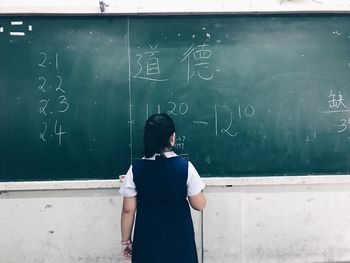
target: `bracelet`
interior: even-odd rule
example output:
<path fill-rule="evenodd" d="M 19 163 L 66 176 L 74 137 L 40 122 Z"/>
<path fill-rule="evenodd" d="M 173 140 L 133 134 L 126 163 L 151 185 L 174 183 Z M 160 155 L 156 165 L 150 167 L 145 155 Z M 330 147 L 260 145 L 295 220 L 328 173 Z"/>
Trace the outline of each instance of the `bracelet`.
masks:
<path fill-rule="evenodd" d="M 126 240 L 121 240 L 121 245 L 129 245 L 133 242 L 130 240 L 128 240 L 124 241 Z"/>

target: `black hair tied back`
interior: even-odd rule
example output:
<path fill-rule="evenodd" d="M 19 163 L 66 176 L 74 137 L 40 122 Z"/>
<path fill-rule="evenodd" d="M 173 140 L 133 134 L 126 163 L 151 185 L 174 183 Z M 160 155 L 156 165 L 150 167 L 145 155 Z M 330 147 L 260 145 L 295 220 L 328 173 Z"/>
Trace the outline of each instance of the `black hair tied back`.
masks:
<path fill-rule="evenodd" d="M 155 114 L 149 117 L 145 124 L 144 133 L 144 153 L 146 158 L 151 158 L 154 154 L 158 153 L 162 155 L 165 149 L 171 149 L 171 145 L 169 140 L 171 136 L 175 131 L 175 125 L 172 119 L 166 114 L 162 113 L 163 114 Z"/>

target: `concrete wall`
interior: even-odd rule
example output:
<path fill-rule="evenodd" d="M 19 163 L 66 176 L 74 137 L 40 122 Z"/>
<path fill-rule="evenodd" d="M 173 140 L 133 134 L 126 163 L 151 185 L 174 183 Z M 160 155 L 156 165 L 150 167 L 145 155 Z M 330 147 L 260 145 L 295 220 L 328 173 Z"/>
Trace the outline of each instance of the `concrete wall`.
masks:
<path fill-rule="evenodd" d="M 286 185 L 284 186 L 255 186 L 224 188 L 215 187 L 207 189 L 208 207 L 204 215 L 204 262 L 242 262 L 246 263 L 315 262 L 350 262 L 350 185 Z"/>
<path fill-rule="evenodd" d="M 294 178 L 288 178 L 283 185 L 283 179 L 279 179 L 279 183 L 271 183 L 274 179 L 263 180 L 259 185 L 252 182 L 262 179 L 252 179 L 248 184 L 244 179 L 230 186 L 215 186 L 220 179 L 214 182 L 206 181 L 208 185 L 206 189 L 207 205 L 202 218 L 201 213 L 193 211 L 199 256 L 204 251 L 204 263 L 242 262 L 246 263 L 301 262 L 350 262 L 350 179 L 343 176 L 343 181 L 334 179 L 326 180 L 314 184 L 315 178 L 291 183 Z M 122 262 L 119 255 L 121 197 L 118 194 L 118 186 L 106 189 L 47 190 L 31 191 L 3 191 L 0 195 L 0 262 L 12 263 L 59 263 L 92 262 L 97 263 Z M 221 180 L 225 185 L 228 180 Z M 5 188 L 0 185 L 0 191 Z"/>
<path fill-rule="evenodd" d="M 0 263 L 7 263 L 95 263 L 111 263 L 122 262 L 120 255 L 120 217 L 122 202 L 122 198 L 118 193 L 118 188 L 112 189 L 81 190 L 56 190 L 0 192 Z M 196 239 L 198 246 L 198 254 L 201 255 L 201 213 L 193 212 L 193 218 L 195 223 Z"/>

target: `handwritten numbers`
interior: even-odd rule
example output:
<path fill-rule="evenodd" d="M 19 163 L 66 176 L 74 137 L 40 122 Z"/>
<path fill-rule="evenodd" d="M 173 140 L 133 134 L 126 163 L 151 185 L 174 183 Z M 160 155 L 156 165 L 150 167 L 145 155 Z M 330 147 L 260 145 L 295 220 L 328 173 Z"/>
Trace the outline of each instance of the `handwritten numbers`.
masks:
<path fill-rule="evenodd" d="M 172 115 L 177 115 L 175 112 L 176 107 L 176 103 L 172 102 L 168 102 L 169 106 L 170 104 L 172 109 L 168 111 L 167 110 L 167 114 Z"/>
<path fill-rule="evenodd" d="M 231 128 L 233 120 L 233 117 L 231 109 L 228 106 L 224 105 L 221 107 L 224 108 L 229 115 L 229 119 L 228 124 L 229 125 L 225 126 L 227 128 L 222 128 L 221 131 L 221 133 L 225 133 L 230 136 L 233 137 L 237 136 L 238 133 L 237 132 L 233 132 L 233 133 L 229 131 Z"/>
<path fill-rule="evenodd" d="M 185 144 L 186 136 L 176 136 L 175 141 L 174 148 L 180 150 L 178 149 L 184 150 L 185 146 Z"/>
<path fill-rule="evenodd" d="M 169 115 L 178 116 L 184 116 L 188 112 L 189 108 L 188 104 L 183 102 L 179 103 L 173 102 L 174 101 L 170 101 L 168 102 L 167 103 L 167 107 L 165 107 L 165 112 Z M 159 104 L 153 106 L 149 104 L 146 104 L 146 120 L 152 114 L 156 113 L 161 114 L 159 113 L 164 112 L 164 106 Z"/>
<path fill-rule="evenodd" d="M 58 87 L 57 85 L 56 91 L 61 91 L 59 92 L 65 93 L 65 91 L 61 88 L 63 80 L 61 76 L 56 76 L 57 79 L 58 77 L 59 82 Z"/>
<path fill-rule="evenodd" d="M 41 101 L 40 99 L 40 103 L 41 107 L 39 108 L 39 112 L 42 114 L 47 115 L 46 110 L 46 108 L 48 104 L 48 100 L 44 99 L 42 99 Z"/>
<path fill-rule="evenodd" d="M 40 59 L 40 63 L 38 63 L 38 66 L 42 68 L 46 68 L 48 65 L 49 64 L 50 66 L 51 62 L 46 60 L 48 60 L 48 54 L 45 52 L 40 52 L 39 55 L 41 57 Z M 54 59 L 55 68 L 58 72 L 59 67 L 58 60 L 58 53 L 56 53 Z"/>
<path fill-rule="evenodd" d="M 43 118 L 42 123 L 43 127 L 40 129 L 39 138 L 42 142 L 46 142 L 50 137 L 46 136 L 47 132 L 51 130 L 51 138 L 54 135 L 58 136 L 58 146 L 62 146 L 62 136 L 68 132 L 63 131 L 63 123 L 58 123 L 57 114 L 62 114 L 68 111 L 70 107 L 69 100 L 67 97 L 64 87 L 64 80 L 63 76 L 59 74 L 59 54 L 46 52 L 39 52 L 39 61 L 38 66 L 40 69 L 40 77 L 38 77 L 39 83 L 38 88 L 42 96 L 46 95 L 39 100 L 39 112 Z"/>
<path fill-rule="evenodd" d="M 255 114 L 255 109 L 252 105 L 248 104 L 246 105 L 237 105 L 237 107 L 230 107 L 226 105 L 222 105 L 220 106 L 214 105 L 214 111 L 215 131 L 215 135 L 218 136 L 220 131 L 220 134 L 227 135 L 231 137 L 236 137 L 239 133 L 233 129 L 233 123 L 236 118 L 237 122 L 245 119 L 252 118 Z M 220 128 L 219 125 L 219 117 L 220 119 Z"/>
<path fill-rule="evenodd" d="M 253 106 L 249 104 L 244 108 L 244 115 L 249 118 L 254 116 L 255 110 Z M 240 111 L 241 108 L 241 105 L 238 106 Z"/>
<path fill-rule="evenodd" d="M 185 115 L 187 112 L 189 107 L 188 106 L 186 103 L 181 103 L 179 107 L 179 111 L 180 115 Z"/>
<path fill-rule="evenodd" d="M 44 52 L 40 52 L 39 54 L 42 58 L 42 62 L 37 65 L 40 67 L 46 68 L 46 65 L 45 65 L 47 58 L 47 54 Z"/>
<path fill-rule="evenodd" d="M 44 77 L 40 77 L 37 79 L 40 79 L 38 80 L 42 82 L 42 84 L 38 86 L 39 90 L 43 91 L 45 94 L 46 90 L 45 91 L 44 87 L 46 83 L 46 78 Z"/>
<path fill-rule="evenodd" d="M 341 133 L 347 130 L 347 129 L 350 124 L 350 119 L 342 119 L 340 120 L 341 124 L 339 126 L 340 129 L 336 132 Z"/>
<path fill-rule="evenodd" d="M 58 136 L 59 146 L 61 146 L 62 140 L 62 135 L 68 133 L 63 131 L 62 130 L 62 125 L 58 125 L 58 121 L 56 119 L 54 127 L 54 134 Z"/>
<path fill-rule="evenodd" d="M 188 104 L 181 102 L 179 106 L 174 102 L 170 101 L 169 103 L 168 101 L 168 106 L 169 104 L 171 109 L 167 111 L 167 114 L 171 115 L 175 115 L 175 116 L 179 114 L 180 115 L 185 115 L 189 109 Z"/>
<path fill-rule="evenodd" d="M 43 141 L 45 142 L 46 141 L 45 136 L 46 131 L 48 126 L 46 122 L 42 122 L 43 126 L 44 124 L 44 128 L 42 132 L 41 134 L 40 132 L 39 138 Z"/>
<path fill-rule="evenodd" d="M 65 96 L 64 95 L 60 95 L 62 96 L 59 96 L 60 101 L 61 99 L 60 104 L 63 105 L 64 105 L 64 109 L 58 111 L 61 113 L 66 112 L 69 108 L 69 103 L 67 101 Z"/>

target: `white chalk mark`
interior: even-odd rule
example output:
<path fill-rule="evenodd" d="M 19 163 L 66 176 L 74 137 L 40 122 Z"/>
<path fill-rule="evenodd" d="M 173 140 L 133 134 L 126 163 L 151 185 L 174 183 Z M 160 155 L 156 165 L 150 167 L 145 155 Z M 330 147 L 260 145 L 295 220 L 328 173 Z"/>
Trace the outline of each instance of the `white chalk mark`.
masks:
<path fill-rule="evenodd" d="M 209 62 L 203 62 L 199 63 L 196 63 L 195 66 L 208 65 L 209 65 Z"/>
<path fill-rule="evenodd" d="M 206 35 L 210 40 L 211 35 L 208 33 L 206 33 Z"/>
<path fill-rule="evenodd" d="M 230 120 L 229 124 L 226 129 L 222 128 L 221 131 L 221 133 L 225 133 L 232 137 L 233 137 L 237 136 L 238 132 L 236 132 L 233 134 L 229 132 L 230 127 L 231 128 L 233 120 L 232 112 L 230 108 L 228 106 L 224 105 L 222 107 L 228 110 L 229 116 L 230 116 Z"/>
<path fill-rule="evenodd" d="M 132 163 L 133 157 L 133 129 L 132 110 L 132 96 L 131 77 L 131 58 L 130 39 L 130 19 L 128 16 L 127 23 L 127 33 L 128 57 L 128 69 L 129 73 L 128 77 L 128 81 L 129 101 L 129 125 L 130 151 L 130 163 Z"/>
<path fill-rule="evenodd" d="M 23 36 L 26 34 L 23 32 L 10 32 L 10 35 L 15 36 Z"/>
<path fill-rule="evenodd" d="M 32 25 L 29 25 L 28 28 L 29 31 L 32 31 Z"/>
<path fill-rule="evenodd" d="M 209 123 L 208 122 L 198 121 L 193 121 L 194 124 L 201 124 L 208 125 Z"/>
<path fill-rule="evenodd" d="M 60 69 L 58 67 L 58 53 L 56 53 L 56 61 L 55 62 L 56 66 L 56 70 Z"/>
<path fill-rule="evenodd" d="M 2 27 L 0 27 L 0 33 L 3 32 L 4 32 L 4 28 Z"/>
<path fill-rule="evenodd" d="M 23 25 L 23 21 L 13 21 L 12 20 L 11 25 Z"/>
<path fill-rule="evenodd" d="M 217 137 L 218 135 L 218 124 L 217 111 L 217 107 L 218 106 L 214 105 L 214 111 L 215 125 L 215 133 Z"/>
<path fill-rule="evenodd" d="M 39 134 L 39 138 L 45 142 L 46 141 L 45 136 L 44 138 L 47 129 L 47 125 L 48 126 L 46 122 L 42 122 L 43 126 L 44 124 L 44 129 L 42 133 Z"/>
<path fill-rule="evenodd" d="M 194 49 L 193 46 L 194 46 L 194 42 L 183 55 L 185 57 L 179 62 L 181 63 L 185 60 Z"/>
<path fill-rule="evenodd" d="M 168 79 L 157 79 L 151 78 L 140 76 L 134 76 L 134 78 L 136 78 L 148 80 L 159 82 L 166 81 L 168 81 Z"/>
<path fill-rule="evenodd" d="M 350 110 L 335 110 L 333 111 L 324 111 L 323 113 L 327 114 L 330 113 L 339 113 L 346 112 L 350 112 Z"/>
<path fill-rule="evenodd" d="M 149 106 L 147 103 L 146 108 L 146 121 L 148 119 L 149 115 Z"/>

